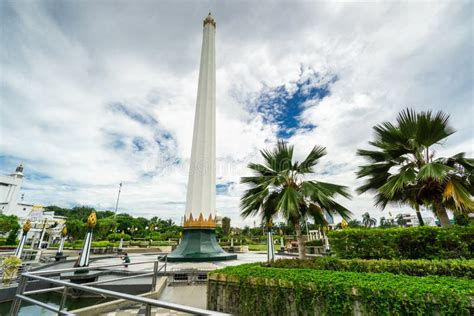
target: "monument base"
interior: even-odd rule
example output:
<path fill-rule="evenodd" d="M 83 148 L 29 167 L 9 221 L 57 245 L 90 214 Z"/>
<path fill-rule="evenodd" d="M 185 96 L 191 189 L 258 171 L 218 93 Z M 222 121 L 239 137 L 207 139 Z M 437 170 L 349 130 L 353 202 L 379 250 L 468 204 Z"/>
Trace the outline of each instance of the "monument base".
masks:
<path fill-rule="evenodd" d="M 216 239 L 215 230 L 213 229 L 185 229 L 181 241 L 176 250 L 170 253 L 167 260 L 171 262 L 193 262 L 216 261 L 232 260 L 237 259 L 237 255 L 227 253 L 221 248 Z"/>

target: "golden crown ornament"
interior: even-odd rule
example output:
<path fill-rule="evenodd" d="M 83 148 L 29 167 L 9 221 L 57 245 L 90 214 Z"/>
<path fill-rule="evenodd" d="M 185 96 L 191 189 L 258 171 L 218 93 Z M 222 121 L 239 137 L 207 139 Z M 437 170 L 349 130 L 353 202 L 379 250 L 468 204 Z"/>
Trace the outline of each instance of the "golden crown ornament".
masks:
<path fill-rule="evenodd" d="M 95 212 L 91 212 L 91 213 L 88 217 L 87 222 L 87 226 L 91 229 L 92 229 L 96 226 L 97 222 L 97 217 Z"/>
<path fill-rule="evenodd" d="M 25 234 L 28 233 L 29 230 L 31 229 L 32 225 L 30 220 L 28 219 L 24 224 L 22 230 L 23 228 L 23 231 Z"/>

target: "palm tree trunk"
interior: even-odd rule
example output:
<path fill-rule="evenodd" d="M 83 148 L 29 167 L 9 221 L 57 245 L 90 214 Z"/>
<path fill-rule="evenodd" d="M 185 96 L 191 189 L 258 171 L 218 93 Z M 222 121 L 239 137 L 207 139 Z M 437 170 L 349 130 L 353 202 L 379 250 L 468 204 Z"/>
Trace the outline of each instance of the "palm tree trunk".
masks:
<path fill-rule="evenodd" d="M 444 206 L 441 202 L 441 201 L 437 199 L 434 201 L 435 211 L 436 209 L 436 214 L 439 220 L 442 227 L 446 227 L 450 225 L 449 218 L 446 210 Z"/>
<path fill-rule="evenodd" d="M 305 246 L 301 230 L 301 226 L 300 223 L 296 223 L 294 226 L 295 228 L 298 245 L 299 259 L 305 259 Z"/>
<path fill-rule="evenodd" d="M 416 205 L 415 208 L 416 214 L 419 222 L 419 226 L 424 226 L 424 222 L 422 217 L 421 214 L 420 210 L 419 205 Z"/>

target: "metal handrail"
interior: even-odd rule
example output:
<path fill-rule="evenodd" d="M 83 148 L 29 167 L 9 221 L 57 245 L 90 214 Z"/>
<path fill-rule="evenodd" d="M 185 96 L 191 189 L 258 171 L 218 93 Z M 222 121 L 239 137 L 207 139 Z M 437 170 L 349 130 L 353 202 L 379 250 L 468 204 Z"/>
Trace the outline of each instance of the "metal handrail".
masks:
<path fill-rule="evenodd" d="M 83 285 L 94 285 L 113 282 L 118 281 L 135 278 L 143 277 L 153 275 L 155 275 L 164 269 L 166 273 L 166 264 L 164 264 L 155 271 L 146 273 L 142 273 L 130 276 L 104 280 L 91 282 L 83 283 Z M 64 285 L 59 287 L 57 287 L 37 290 L 29 291 L 24 292 L 23 294 L 27 295 L 43 293 L 47 292 L 60 290 L 64 289 Z M 161 257 L 156 261 L 149 261 L 145 262 L 133 263 L 133 264 L 154 263 L 160 262 Z M 116 265 L 108 265 L 111 266 L 123 266 L 126 264 L 124 263 Z M 84 268 L 72 268 L 78 270 L 84 270 Z M 38 274 L 36 270 L 36 272 L 32 272 L 29 274 Z M 95 268 L 98 266 L 93 266 L 89 268 Z M 133 265 L 131 263 L 127 263 L 127 265 Z M 69 269 L 62 269 L 65 270 L 71 270 Z M 55 270 L 58 271 L 60 270 Z M 67 272 L 69 271 L 64 271 Z"/>
<path fill-rule="evenodd" d="M 28 302 L 42 307 L 51 311 L 56 312 L 60 315 L 69 315 L 73 316 L 76 314 L 73 314 L 50 305 L 23 295 L 18 294 L 17 297 L 22 299 L 23 300 Z"/>
<path fill-rule="evenodd" d="M 35 274 L 44 275 L 61 273 L 66 272 L 71 272 L 76 271 L 83 270 L 86 268 L 82 267 L 78 267 L 74 268 L 69 268 L 52 270 L 42 271 L 41 270 L 28 272 L 31 274 Z M 113 264 L 92 266 L 88 266 L 87 269 L 92 270 L 90 269 L 107 268 L 120 266 L 124 266 L 124 262 L 119 264 Z M 127 263 L 128 266 L 133 265 L 138 265 L 142 264 L 158 262 L 163 262 L 160 260 L 164 258 L 168 259 L 166 255 L 162 257 L 157 258 L 159 259 L 158 260 L 148 261 L 129 263 Z M 167 263 L 167 261 L 164 262 Z"/>
<path fill-rule="evenodd" d="M 60 285 L 66 286 L 71 288 L 103 295 L 105 296 L 128 300 L 140 303 L 157 307 L 167 308 L 173 310 L 190 313 L 198 315 L 229 315 L 221 313 L 202 309 L 168 302 L 165 301 L 152 299 L 144 297 L 136 296 L 119 292 L 76 284 L 64 281 L 51 279 L 36 275 L 30 275 L 29 276 L 27 272 L 25 276 L 33 279 L 40 280 L 55 284 Z"/>
<path fill-rule="evenodd" d="M 166 255 L 155 261 L 151 261 L 132 263 L 128 263 L 128 265 L 150 263 L 154 263 L 153 272 L 120 278 L 91 282 L 84 284 L 77 284 L 65 281 L 48 278 L 39 274 L 48 275 L 63 272 L 69 272 L 79 270 L 84 270 L 84 267 L 80 268 L 63 269 L 43 271 L 27 272 L 22 274 L 17 290 L 15 298 L 10 311 L 10 315 L 17 316 L 22 300 L 32 303 L 58 313 L 60 315 L 75 315 L 63 310 L 65 303 L 68 289 L 70 288 L 105 296 L 128 300 L 133 302 L 145 304 L 146 308 L 146 314 L 150 315 L 152 306 L 164 308 L 199 315 L 229 315 L 222 313 L 163 301 L 99 288 L 92 287 L 90 285 L 110 282 L 144 276 L 153 275 L 152 282 L 152 290 L 155 290 L 156 286 L 158 272 L 164 269 L 166 273 L 167 259 Z M 43 290 L 29 291 L 25 291 L 27 283 L 29 279 L 44 281 L 51 284 L 60 285 L 59 287 L 45 289 L 49 291 L 63 289 L 63 296 L 59 308 L 44 303 L 31 298 L 25 295 L 47 292 Z M 125 264 L 121 264 L 102 266 L 91 266 L 86 268 L 90 270 L 107 267 L 122 266 Z M 159 263 L 163 259 L 165 260 L 164 265 L 159 268 Z"/>

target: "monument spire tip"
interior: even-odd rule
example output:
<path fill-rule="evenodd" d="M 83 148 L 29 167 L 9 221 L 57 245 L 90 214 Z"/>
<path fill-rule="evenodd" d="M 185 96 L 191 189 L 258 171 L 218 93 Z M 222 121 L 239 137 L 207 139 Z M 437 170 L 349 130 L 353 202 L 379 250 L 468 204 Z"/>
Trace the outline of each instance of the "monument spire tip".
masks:
<path fill-rule="evenodd" d="M 210 24 L 214 26 L 215 27 L 216 27 L 216 23 L 214 19 L 211 14 L 211 12 L 209 12 L 207 17 L 204 19 L 203 24 L 203 25 L 205 28 L 206 24 Z"/>

